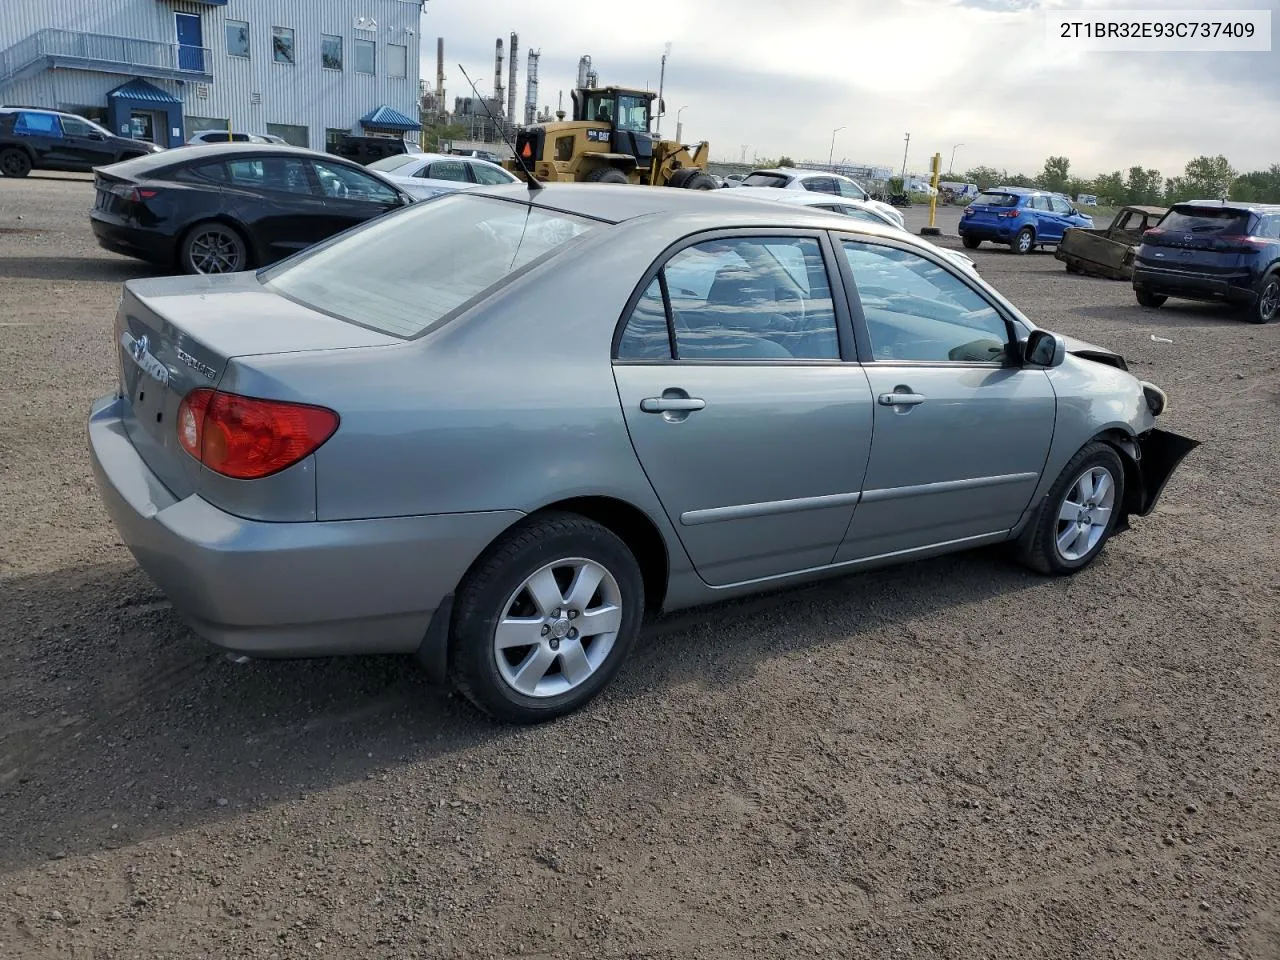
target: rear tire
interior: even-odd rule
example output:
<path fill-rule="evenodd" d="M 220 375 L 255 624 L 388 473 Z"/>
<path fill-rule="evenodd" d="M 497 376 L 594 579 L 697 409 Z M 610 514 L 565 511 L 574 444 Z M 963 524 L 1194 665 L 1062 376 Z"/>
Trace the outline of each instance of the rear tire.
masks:
<path fill-rule="evenodd" d="M 20 178 L 25 177 L 31 172 L 32 166 L 31 158 L 24 150 L 16 148 L 8 148 L 0 152 L 0 174 L 6 177 Z"/>
<path fill-rule="evenodd" d="M 963 246 L 968 249 L 976 249 L 980 246 L 982 242 L 980 239 L 968 236 L 964 236 L 962 239 Z"/>
<path fill-rule="evenodd" d="M 449 648 L 449 673 L 455 687 L 482 711 L 503 722 L 534 723 L 550 720 L 581 708 L 612 680 L 636 640 L 644 613 L 644 584 L 639 564 L 624 542 L 604 526 L 572 513 L 547 513 L 516 526 L 487 551 L 466 576 L 456 596 Z"/>
<path fill-rule="evenodd" d="M 1067 463 L 1018 541 L 1018 555 L 1024 564 L 1043 575 L 1060 576 L 1077 572 L 1092 563 L 1102 551 L 1115 528 L 1124 503 L 1124 468 L 1120 457 L 1112 447 L 1100 441 L 1090 441 Z"/>
<path fill-rule="evenodd" d="M 718 189 L 716 182 L 711 176 L 696 168 L 681 168 L 673 173 L 667 184 L 668 187 L 701 190 L 709 190 Z"/>
<path fill-rule="evenodd" d="M 1276 318 L 1280 311 L 1280 273 L 1274 273 L 1265 279 L 1257 301 L 1251 309 L 1248 315 L 1250 322 L 1257 324 L 1265 324 Z"/>
<path fill-rule="evenodd" d="M 184 273 L 210 275 L 243 271 L 249 269 L 250 264 L 247 244 L 236 230 L 225 224 L 213 220 L 195 224 L 187 233 L 180 247 L 179 266 Z"/>
<path fill-rule="evenodd" d="M 1035 249 L 1035 233 L 1032 227 L 1024 227 L 1018 232 L 1010 243 L 1010 248 L 1013 253 L 1023 255 L 1030 253 Z"/>
<path fill-rule="evenodd" d="M 1162 306 L 1168 299 L 1166 295 L 1157 294 L 1145 289 L 1136 289 L 1135 294 L 1137 301 L 1141 306 L 1154 309 Z"/>
<path fill-rule="evenodd" d="M 602 167 L 591 171 L 584 177 L 584 182 L 595 183 L 603 183 L 626 184 L 630 183 L 628 177 L 621 171 L 612 167 Z"/>

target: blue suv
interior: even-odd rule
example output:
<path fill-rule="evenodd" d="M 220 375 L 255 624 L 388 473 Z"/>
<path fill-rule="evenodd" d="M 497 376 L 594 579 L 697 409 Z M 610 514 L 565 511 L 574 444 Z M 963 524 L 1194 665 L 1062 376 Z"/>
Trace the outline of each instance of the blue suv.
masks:
<path fill-rule="evenodd" d="M 1094 225 L 1092 218 L 1077 211 L 1072 203 L 1063 195 L 1035 189 L 1015 187 L 994 187 L 980 193 L 965 209 L 959 225 L 959 233 L 966 248 L 975 249 L 985 240 L 1009 245 L 1013 253 L 1026 254 L 1038 247 L 1056 244 L 1061 240 L 1066 230 L 1073 227 L 1092 229 Z"/>
<path fill-rule="evenodd" d="M 1280 315 L 1280 205 L 1245 204 L 1222 201 L 1194 201 L 1175 204 L 1155 228 L 1145 232 L 1134 259 L 1133 285 L 1139 305 L 1159 308 L 1169 296 L 1198 301 L 1235 303 L 1251 322 L 1265 324 Z"/>

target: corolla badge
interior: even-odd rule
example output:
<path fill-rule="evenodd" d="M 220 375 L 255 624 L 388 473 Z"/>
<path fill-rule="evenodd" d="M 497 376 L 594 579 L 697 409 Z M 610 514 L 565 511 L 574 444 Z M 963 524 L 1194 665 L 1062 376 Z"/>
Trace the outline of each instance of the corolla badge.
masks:
<path fill-rule="evenodd" d="M 145 335 L 138 338 L 134 337 L 126 330 L 121 336 L 120 342 L 125 351 L 139 366 L 144 372 L 163 385 L 167 385 L 169 381 L 169 369 L 149 352 L 149 338 Z"/>

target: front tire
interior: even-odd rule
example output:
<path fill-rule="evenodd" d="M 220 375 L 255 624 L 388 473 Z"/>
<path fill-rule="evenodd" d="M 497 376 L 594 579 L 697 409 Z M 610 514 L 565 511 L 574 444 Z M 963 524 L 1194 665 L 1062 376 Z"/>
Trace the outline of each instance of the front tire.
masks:
<path fill-rule="evenodd" d="M 1010 248 L 1013 253 L 1021 255 L 1027 254 L 1033 251 L 1035 247 L 1035 231 L 1030 227 L 1024 227 L 1015 236 L 1010 244 Z"/>
<path fill-rule="evenodd" d="M 1145 289 L 1136 289 L 1135 294 L 1137 301 L 1141 306 L 1154 309 L 1163 306 L 1168 299 L 1166 295 L 1157 294 Z"/>
<path fill-rule="evenodd" d="M 23 150 L 16 148 L 9 148 L 0 152 L 0 174 L 6 177 L 20 178 L 25 177 L 31 172 L 32 164 L 30 156 Z"/>
<path fill-rule="evenodd" d="M 1249 316 L 1250 322 L 1257 324 L 1265 324 L 1276 318 L 1280 311 L 1280 273 L 1270 275 L 1265 281 L 1257 301 L 1250 311 Z"/>
<path fill-rule="evenodd" d="M 249 268 L 248 250 L 244 240 L 236 230 L 225 224 L 213 221 L 208 221 L 194 225 L 187 233 L 180 248 L 179 265 L 185 274 L 217 274 L 239 272 Z"/>
<path fill-rule="evenodd" d="M 535 517 L 511 530 L 470 570 L 456 596 L 449 649 L 450 676 L 455 687 L 482 711 L 503 722 L 534 723 L 550 720 L 581 708 L 611 681 L 635 642 L 645 609 L 643 577 L 637 561 L 624 542 L 602 525 L 575 514 L 559 513 Z"/>
<path fill-rule="evenodd" d="M 963 246 L 968 249 L 977 249 L 980 245 L 982 241 L 976 237 L 964 236 L 962 239 Z"/>
<path fill-rule="evenodd" d="M 1027 566 L 1044 575 L 1060 576 L 1077 572 L 1095 560 L 1112 534 L 1124 503 L 1124 465 L 1114 448 L 1099 441 L 1092 441 L 1080 450 L 1065 466 L 1019 540 L 1019 557 Z"/>

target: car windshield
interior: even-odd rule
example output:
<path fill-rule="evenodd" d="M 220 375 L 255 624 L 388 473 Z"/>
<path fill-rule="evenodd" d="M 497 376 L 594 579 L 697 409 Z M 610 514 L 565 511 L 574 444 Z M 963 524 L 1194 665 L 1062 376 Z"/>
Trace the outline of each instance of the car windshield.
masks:
<path fill-rule="evenodd" d="M 1019 195 L 1003 193 L 982 192 L 971 202 L 975 205 L 981 205 L 1001 207 L 1013 207 L 1017 205 Z"/>
<path fill-rule="evenodd" d="M 367 165 L 367 169 L 385 172 L 391 172 L 411 164 L 420 162 L 421 158 L 404 154 L 396 154 L 375 161 Z"/>
<path fill-rule="evenodd" d="M 1249 216 L 1248 212 L 1227 208 L 1174 208 L 1159 225 L 1162 230 L 1166 232 L 1206 235 L 1246 235 Z"/>
<path fill-rule="evenodd" d="M 470 303 L 524 268 L 594 228 L 595 222 L 560 212 L 540 210 L 526 204 L 456 194 L 413 206 L 398 214 L 372 222 L 315 247 L 260 274 L 265 287 L 302 304 L 371 329 L 407 339 L 426 332 L 453 311 Z"/>
<path fill-rule="evenodd" d="M 789 181 L 789 177 L 781 174 L 765 173 L 752 173 L 741 181 L 743 186 L 760 187 L 772 187 L 776 188 L 785 187 Z"/>

